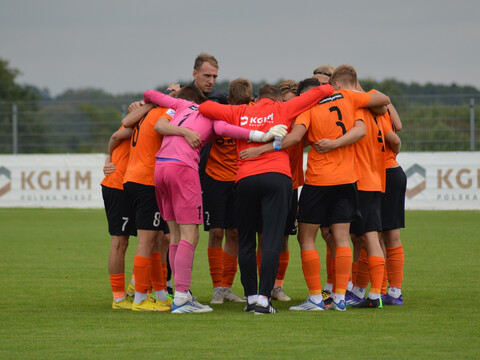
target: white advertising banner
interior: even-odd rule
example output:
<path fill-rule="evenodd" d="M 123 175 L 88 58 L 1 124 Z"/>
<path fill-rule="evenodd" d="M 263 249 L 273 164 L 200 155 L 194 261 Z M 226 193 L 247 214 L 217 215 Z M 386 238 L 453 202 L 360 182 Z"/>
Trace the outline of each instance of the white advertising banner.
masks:
<path fill-rule="evenodd" d="M 397 161 L 402 167 L 407 177 L 406 209 L 415 209 L 454 210 L 480 209 L 480 152 L 437 152 L 433 153 L 421 152 L 419 153 L 400 153 L 397 157 Z"/>
<path fill-rule="evenodd" d="M 104 177 L 102 171 L 105 158 L 105 154 L 79 154 L 77 155 L 0 155 L 0 207 L 84 208 L 103 208 L 100 183 Z M 480 209 L 480 152 L 444 152 L 422 153 L 400 153 L 397 159 L 407 176 L 406 209 L 428 209 L 443 210 L 466 209 Z M 306 169 L 306 153 L 304 164 Z"/>
<path fill-rule="evenodd" d="M 103 179 L 103 167 L 106 155 L 101 154 L 55 155 L 35 155 L 0 155 L 0 207 L 31 207 L 54 208 L 102 208 L 103 204 L 100 183 Z"/>
<path fill-rule="evenodd" d="M 397 161 L 402 167 L 407 176 L 406 209 L 431 210 L 480 210 L 480 152 L 421 152 L 417 153 L 400 153 L 397 157 Z M 306 170 L 307 154 L 304 153 L 304 170 Z"/>

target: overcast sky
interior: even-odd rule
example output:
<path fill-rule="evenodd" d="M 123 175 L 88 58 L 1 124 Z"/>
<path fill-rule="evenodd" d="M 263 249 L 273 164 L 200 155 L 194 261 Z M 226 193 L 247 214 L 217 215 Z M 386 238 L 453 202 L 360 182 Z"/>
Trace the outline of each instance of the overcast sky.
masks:
<path fill-rule="evenodd" d="M 114 94 L 142 91 L 166 83 L 191 80 L 194 59 L 201 51 L 215 55 L 220 64 L 219 79 L 231 80 L 241 76 L 253 81 L 266 80 L 272 83 L 283 77 L 299 80 L 311 76 L 314 68 L 325 63 L 336 65 L 347 63 L 356 66 L 359 77 L 380 80 L 391 78 L 407 82 L 472 85 L 480 89 L 480 0 L 454 1 L 434 0 L 370 1 L 346 0 L 329 2 L 318 0 L 275 1 L 247 0 L 234 1 L 200 0 L 155 1 L 103 0 L 0 0 L 0 56 L 23 73 L 18 82 L 48 89 L 54 96 L 69 88 L 98 87 Z"/>

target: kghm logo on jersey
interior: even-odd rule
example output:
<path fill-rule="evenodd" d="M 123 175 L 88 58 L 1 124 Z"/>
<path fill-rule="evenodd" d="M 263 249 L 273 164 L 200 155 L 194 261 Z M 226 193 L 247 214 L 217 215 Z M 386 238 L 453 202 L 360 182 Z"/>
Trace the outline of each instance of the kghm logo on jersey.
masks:
<path fill-rule="evenodd" d="M 268 124 L 273 123 L 273 113 L 272 113 L 265 117 L 254 117 L 242 116 L 240 120 L 241 120 L 240 125 L 243 126 L 247 125 L 247 124 L 251 127 L 259 127 L 265 124 Z"/>

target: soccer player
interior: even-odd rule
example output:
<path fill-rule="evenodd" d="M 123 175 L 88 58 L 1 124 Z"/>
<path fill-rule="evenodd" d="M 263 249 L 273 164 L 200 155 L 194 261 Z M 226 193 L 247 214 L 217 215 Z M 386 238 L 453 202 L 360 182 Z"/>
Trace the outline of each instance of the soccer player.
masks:
<path fill-rule="evenodd" d="M 396 160 L 396 156 L 399 152 L 401 147 L 401 141 L 396 132 L 401 130 L 402 124 L 396 110 L 391 103 L 388 107 L 388 113 L 381 117 L 383 123 L 386 148 L 385 147 L 386 182 L 385 193 L 382 194 L 381 201 L 381 209 L 382 225 L 381 240 L 385 243 L 387 273 L 389 282 L 389 286 L 386 294 L 382 296 L 383 305 L 403 305 L 403 300 L 401 291 L 403 278 L 404 253 L 400 235 L 400 228 L 405 228 L 405 206 L 406 176 L 403 170 Z"/>
<path fill-rule="evenodd" d="M 208 312 L 214 310 L 210 307 L 200 304 L 192 299 L 189 293 L 191 281 L 194 251 L 199 238 L 198 227 L 203 221 L 202 201 L 198 165 L 200 158 L 200 150 L 203 145 L 211 141 L 216 134 L 253 141 L 266 141 L 272 138 L 277 133 L 271 132 L 268 136 L 262 132 L 248 130 L 203 116 L 198 111 L 198 104 L 206 100 L 198 88 L 191 86 L 185 86 L 178 92 L 177 99 L 153 90 L 147 90 L 144 94 L 145 103 L 152 102 L 159 105 L 174 109 L 176 113 L 171 122 L 164 118 L 156 124 L 155 129 L 165 135 L 162 146 L 156 155 L 155 180 L 157 199 L 162 215 L 168 223 L 171 236 L 171 242 L 169 252 L 169 257 L 175 283 L 175 292 L 172 313 Z"/>
<path fill-rule="evenodd" d="M 134 219 L 132 205 L 126 193 L 123 188 L 123 180 L 126 170 L 129 158 L 130 140 L 133 130 L 122 126 L 111 136 L 108 145 L 108 154 L 105 161 L 104 170 L 105 177 L 101 183 L 102 192 L 109 229 L 112 240 L 108 264 L 110 279 L 114 300 L 112 304 L 112 309 L 131 309 L 132 301 L 127 295 L 125 289 L 125 255 L 128 245 L 130 235 L 137 235 Z M 126 118 L 139 119 L 146 114 L 146 109 L 129 109 L 129 113 Z"/>
<path fill-rule="evenodd" d="M 122 124 L 126 127 L 134 128 L 131 140 L 129 161 L 124 178 L 124 187 L 134 207 L 138 238 L 138 243 L 134 261 L 135 289 L 135 295 L 132 307 L 133 311 L 169 311 L 171 307 L 171 300 L 167 296 L 165 289 L 166 287 L 158 239 L 162 234 L 165 227 L 165 223 L 160 214 L 155 196 L 154 176 L 155 154 L 162 144 L 161 136 L 153 129 L 159 119 L 164 118 L 168 120 L 173 116 L 173 111 L 166 108 L 154 108 L 152 104 L 139 107 L 149 110 L 141 120 L 129 118 L 122 119 Z M 156 296 L 156 301 L 147 295 L 152 286 Z"/>
<path fill-rule="evenodd" d="M 277 312 L 269 300 L 273 288 L 278 267 L 284 229 L 291 199 L 291 171 L 287 151 L 275 151 L 250 159 L 239 159 L 238 164 L 236 183 L 239 198 L 243 201 L 238 201 L 239 227 L 239 262 L 241 273 L 241 279 L 248 302 L 243 311 L 252 311 L 256 314 L 268 314 Z M 199 106 L 199 110 L 203 115 L 213 118 L 223 119 L 230 123 L 249 129 L 269 130 L 273 126 L 279 124 L 289 127 L 296 116 L 310 107 L 333 91 L 330 85 L 316 88 L 287 102 L 282 102 L 282 92 L 277 88 L 268 84 L 259 88 L 259 101 L 252 106 L 244 105 L 222 105 L 208 101 Z M 259 218 L 262 223 L 262 257 L 260 271 L 260 282 L 257 281 L 256 250 L 256 236 Z M 250 147 L 259 146 L 243 140 L 237 140 L 237 147 L 239 152 Z"/>
<path fill-rule="evenodd" d="M 246 302 L 242 298 L 238 297 L 231 289 L 237 269 L 238 245 L 238 230 L 236 224 L 234 190 L 238 156 L 235 139 L 221 136 L 217 136 L 212 144 L 207 162 L 202 186 L 204 211 L 204 229 L 209 232 L 208 255 L 209 267 L 214 289 L 211 304 L 222 304 L 224 300 L 238 302 Z M 228 102 L 233 105 L 249 104 L 253 99 L 253 95 L 251 83 L 247 79 L 237 78 L 230 83 L 229 90 Z M 222 243 L 225 234 L 225 245 L 222 250 Z"/>
<path fill-rule="evenodd" d="M 126 194 L 123 188 L 123 177 L 128 163 L 129 147 L 129 141 L 132 131 L 122 127 L 113 134 L 109 142 L 109 147 L 104 169 L 105 177 L 101 183 L 102 192 L 111 240 L 111 246 L 108 263 L 108 269 L 113 295 L 112 309 L 131 309 L 132 302 L 125 292 L 125 255 L 128 245 L 130 235 L 136 236 L 136 232 L 133 215 L 133 210 Z M 112 150 L 114 142 L 118 142 L 118 145 Z"/>
<path fill-rule="evenodd" d="M 358 247 L 360 243 L 367 253 L 369 274 L 372 285 L 367 299 L 362 296 L 355 300 L 351 298 L 357 296 L 358 286 L 353 288 L 353 296 L 346 296 L 346 304 L 362 308 L 381 308 L 381 289 L 384 273 L 385 261 L 379 239 L 379 233 L 381 229 L 380 198 L 385 189 L 385 172 L 383 124 L 369 109 L 358 109 L 355 115 L 357 119 L 362 119 L 366 129 L 366 136 L 354 144 L 356 165 L 358 173 L 357 187 L 358 191 L 358 209 L 361 216 L 352 221 L 350 232 L 354 243 L 354 247 Z"/>

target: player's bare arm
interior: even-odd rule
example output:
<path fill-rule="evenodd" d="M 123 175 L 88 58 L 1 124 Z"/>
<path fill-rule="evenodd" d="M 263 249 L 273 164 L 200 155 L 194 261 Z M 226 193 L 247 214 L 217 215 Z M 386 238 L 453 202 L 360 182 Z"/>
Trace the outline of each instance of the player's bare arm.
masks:
<path fill-rule="evenodd" d="M 328 139 L 321 139 L 312 145 L 315 150 L 319 153 L 327 153 L 338 148 L 346 146 L 354 143 L 362 138 L 366 135 L 366 128 L 364 122 L 361 120 L 356 120 L 353 128 L 348 131 L 342 136 L 334 140 Z"/>
<path fill-rule="evenodd" d="M 386 143 L 387 143 L 394 152 L 398 154 L 400 152 L 401 146 L 401 140 L 398 136 L 394 131 L 389 131 L 388 133 L 384 135 Z"/>
<path fill-rule="evenodd" d="M 112 161 L 112 155 L 113 151 L 120 143 L 122 141 L 130 138 L 134 130 L 130 128 L 122 128 L 113 133 L 109 141 L 108 146 L 107 155 L 103 171 L 105 176 L 106 176 L 112 173 L 116 170 L 115 164 Z"/>
<path fill-rule="evenodd" d="M 122 125 L 127 128 L 134 127 L 142 117 L 148 113 L 154 106 L 154 104 L 146 104 L 144 105 L 136 107 L 127 115 L 125 117 L 122 121 Z M 132 104 L 128 107 L 132 106 Z"/>
<path fill-rule="evenodd" d="M 397 132 L 402 130 L 402 124 L 398 113 L 394 106 L 391 103 L 387 105 L 387 108 L 390 113 L 395 130 Z"/>

